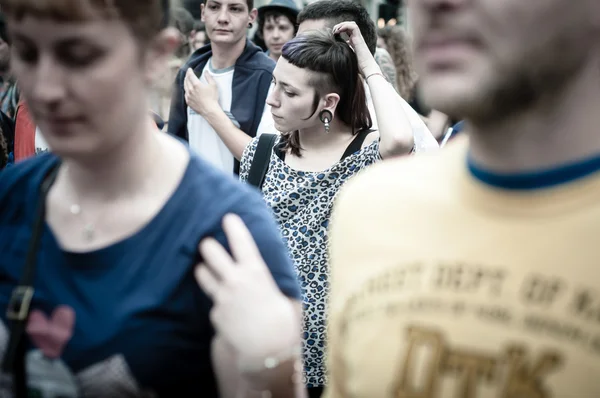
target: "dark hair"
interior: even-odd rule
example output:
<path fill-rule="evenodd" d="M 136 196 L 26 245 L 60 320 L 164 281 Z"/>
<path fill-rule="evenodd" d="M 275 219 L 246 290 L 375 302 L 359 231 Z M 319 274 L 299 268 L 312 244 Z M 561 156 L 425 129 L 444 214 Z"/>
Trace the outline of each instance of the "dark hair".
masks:
<path fill-rule="evenodd" d="M 377 45 L 377 38 L 376 27 L 367 10 L 361 4 L 346 0 L 333 0 L 329 1 L 317 1 L 306 6 L 299 14 L 297 19 L 298 25 L 307 20 L 327 20 L 329 28 L 333 28 L 336 24 L 347 21 L 352 21 L 356 23 L 370 51 L 374 56 Z"/>
<path fill-rule="evenodd" d="M 281 17 L 284 17 L 288 19 L 292 25 L 294 29 L 294 36 L 296 35 L 298 28 L 296 21 L 296 17 L 297 13 L 289 9 L 287 9 L 282 7 L 268 10 L 263 13 L 259 14 L 258 21 L 258 25 L 257 34 L 261 39 L 264 38 L 263 31 L 265 23 L 272 18 L 272 19 L 276 20 Z"/>
<path fill-rule="evenodd" d="M 194 25 L 193 30 L 197 32 L 205 32 L 206 30 L 206 28 L 204 22 L 196 20 L 194 23 Z"/>
<path fill-rule="evenodd" d="M 194 28 L 195 21 L 191 13 L 186 9 L 182 7 L 175 7 L 171 10 L 170 21 L 170 25 L 180 31 L 183 35 L 187 36 L 190 35 Z"/>
<path fill-rule="evenodd" d="M 130 28 L 136 37 L 144 41 L 148 41 L 166 27 L 169 20 L 170 0 L 114 0 L 109 2 L 102 0 L 0 0 L 0 6 L 3 13 L 18 20 L 22 19 L 27 13 L 38 16 L 48 16 L 59 21 L 85 21 L 93 18 L 98 11 L 107 19 L 122 19 Z"/>
<path fill-rule="evenodd" d="M 339 35 L 334 35 L 330 30 L 305 32 L 285 44 L 282 49 L 282 57 L 294 66 L 314 72 L 309 84 L 315 88 L 315 96 L 311 118 L 317 110 L 319 98 L 328 93 L 336 93 L 341 97 L 335 112 L 335 116 L 345 124 L 351 127 L 353 134 L 372 128 L 372 122 L 367 105 L 366 94 L 360 74 L 357 57 L 352 49 Z M 290 149 L 294 155 L 301 156 L 301 150 L 298 131 L 283 134 L 284 149 Z"/>

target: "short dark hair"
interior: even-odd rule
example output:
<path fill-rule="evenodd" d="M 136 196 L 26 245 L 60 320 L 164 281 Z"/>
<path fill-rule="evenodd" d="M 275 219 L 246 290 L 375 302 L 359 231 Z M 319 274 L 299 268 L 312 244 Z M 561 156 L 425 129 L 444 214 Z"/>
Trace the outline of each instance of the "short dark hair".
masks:
<path fill-rule="evenodd" d="M 254 7 L 254 0 L 246 0 L 247 8 L 248 6 L 248 11 L 252 11 L 252 10 Z M 202 0 L 202 3 L 205 4 L 206 4 L 207 0 Z"/>
<path fill-rule="evenodd" d="M 297 19 L 298 25 L 307 20 L 327 20 L 329 24 L 328 28 L 333 28 L 336 24 L 347 21 L 352 21 L 356 23 L 370 51 L 374 56 L 377 45 L 377 36 L 376 27 L 367 10 L 361 4 L 346 0 L 332 0 L 330 1 L 318 1 L 308 4 L 299 14 Z"/>
<path fill-rule="evenodd" d="M 372 128 L 372 120 L 368 109 L 365 89 L 363 85 L 356 55 L 347 43 L 339 35 L 335 35 L 329 30 L 323 30 L 304 33 L 287 42 L 282 49 L 282 57 L 294 66 L 314 72 L 309 84 L 316 89 L 311 118 L 317 110 L 319 100 L 322 95 L 334 92 L 339 95 L 340 99 L 334 115 L 345 124 L 351 127 L 353 134 Z M 288 133 L 282 133 L 284 148 L 289 149 L 297 156 L 301 156 L 301 150 L 298 131 Z"/>
<path fill-rule="evenodd" d="M 194 28 L 195 21 L 191 13 L 186 9 L 182 7 L 176 7 L 171 9 L 170 16 L 170 25 L 178 30 L 183 34 L 187 36 L 191 33 Z"/>
<path fill-rule="evenodd" d="M 272 19 L 276 20 L 281 17 L 287 18 L 294 27 L 294 37 L 297 32 L 298 28 L 298 24 L 296 22 L 296 17 L 297 13 L 291 10 L 288 10 L 282 7 L 268 10 L 263 13 L 259 14 L 258 21 L 258 27 L 257 34 L 262 38 L 264 38 L 263 31 L 265 23 L 272 18 Z"/>

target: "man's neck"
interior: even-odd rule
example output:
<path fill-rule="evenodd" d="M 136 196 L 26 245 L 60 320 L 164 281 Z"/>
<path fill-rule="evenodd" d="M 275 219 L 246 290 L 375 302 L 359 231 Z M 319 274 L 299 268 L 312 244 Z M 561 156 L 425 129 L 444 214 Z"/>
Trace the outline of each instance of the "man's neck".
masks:
<path fill-rule="evenodd" d="M 244 37 L 243 39 L 236 43 L 226 45 L 222 44 L 213 43 L 211 44 L 212 56 L 211 62 L 213 68 L 217 69 L 221 69 L 228 68 L 235 65 L 236 61 L 240 57 L 244 50 L 246 45 L 246 38 Z"/>
<path fill-rule="evenodd" d="M 277 54 L 277 55 L 273 53 L 269 53 L 269 58 L 270 58 L 276 62 L 278 62 L 279 59 L 281 54 Z"/>
<path fill-rule="evenodd" d="M 497 173 L 511 173 L 528 172 L 546 169 L 574 162 L 600 154 L 600 134 L 596 134 L 600 126 L 600 112 L 597 107 L 600 102 L 600 78 L 597 65 L 590 64 L 588 68 L 582 71 L 560 91 L 538 102 L 528 109 L 507 119 L 487 124 L 470 123 L 468 130 L 470 139 L 470 155 L 475 164 Z"/>

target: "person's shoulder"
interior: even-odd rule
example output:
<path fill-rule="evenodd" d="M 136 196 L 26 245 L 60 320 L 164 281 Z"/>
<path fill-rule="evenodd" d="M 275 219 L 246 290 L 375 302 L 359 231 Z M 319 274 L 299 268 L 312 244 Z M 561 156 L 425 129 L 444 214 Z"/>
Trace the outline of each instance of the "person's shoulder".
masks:
<path fill-rule="evenodd" d="M 263 205 L 262 199 L 259 193 L 254 189 L 246 184 L 240 182 L 233 173 L 226 173 L 216 168 L 199 156 L 191 153 L 189 169 L 190 180 L 189 183 L 193 190 L 194 200 L 196 204 L 205 209 L 211 208 L 214 213 L 218 213 L 222 215 L 237 209 L 245 203 L 249 205 Z"/>
<path fill-rule="evenodd" d="M 7 209 L 11 203 L 22 203 L 31 199 L 31 193 L 37 190 L 43 179 L 51 168 L 58 162 L 58 158 L 54 155 L 50 153 L 45 153 L 27 159 L 7 167 L 0 172 L 0 208 Z"/>
<path fill-rule="evenodd" d="M 465 157 L 466 141 L 461 141 L 449 146 L 443 150 L 402 157 L 383 161 L 368 168 L 347 183 L 342 190 L 336 203 L 339 209 L 344 212 L 363 215 L 368 217 L 376 212 L 388 209 L 406 208 L 409 204 L 422 205 L 430 201 L 443 196 L 448 184 L 452 183 L 455 172 L 461 165 L 466 167 Z"/>
<path fill-rule="evenodd" d="M 184 74 L 190 68 L 196 71 L 205 66 L 212 53 L 209 45 L 197 50 L 185 61 L 179 69 L 178 74 Z"/>
<path fill-rule="evenodd" d="M 248 56 L 244 58 L 241 65 L 235 65 L 238 66 L 250 69 L 258 73 L 266 73 L 271 74 L 275 67 L 276 63 L 262 51 L 258 50 L 252 51 Z"/>

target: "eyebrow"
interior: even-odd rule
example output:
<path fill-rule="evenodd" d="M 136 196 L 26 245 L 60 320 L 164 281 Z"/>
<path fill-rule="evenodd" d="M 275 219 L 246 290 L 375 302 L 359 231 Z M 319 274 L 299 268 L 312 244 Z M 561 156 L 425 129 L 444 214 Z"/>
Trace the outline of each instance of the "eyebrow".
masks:
<path fill-rule="evenodd" d="M 222 5 L 222 3 L 218 1 L 214 0 L 209 0 L 205 3 L 210 3 L 218 5 Z M 229 6 L 243 6 L 243 3 L 241 2 L 234 2 L 236 3 L 231 3 L 227 5 Z"/>
<path fill-rule="evenodd" d="M 66 38 L 61 40 L 57 42 L 54 46 L 67 47 L 80 45 L 84 44 L 86 45 L 90 43 L 88 41 L 77 36 Z M 14 32 L 12 36 L 13 40 L 20 41 L 25 43 L 29 45 L 33 45 L 36 43 L 32 39 L 24 35 L 17 32 Z"/>
<path fill-rule="evenodd" d="M 279 81 L 279 84 L 285 88 L 287 88 L 292 89 L 297 91 L 298 89 L 290 84 L 285 82 Z M 274 78 L 276 77 L 272 77 L 275 79 L 276 82 L 278 80 Z"/>

